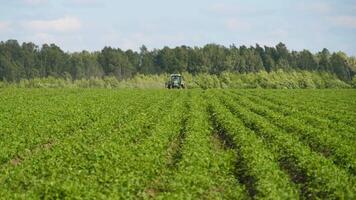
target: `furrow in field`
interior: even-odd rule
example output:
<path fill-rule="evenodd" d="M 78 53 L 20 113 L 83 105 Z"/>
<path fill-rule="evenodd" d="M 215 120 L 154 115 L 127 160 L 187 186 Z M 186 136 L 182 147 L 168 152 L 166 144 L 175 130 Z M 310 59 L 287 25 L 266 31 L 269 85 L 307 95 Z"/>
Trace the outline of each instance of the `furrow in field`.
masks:
<path fill-rule="evenodd" d="M 181 118 L 176 122 L 180 124 L 179 134 L 174 137 L 172 141 L 171 140 L 166 151 L 166 167 L 162 168 L 162 174 L 165 174 L 172 173 L 172 171 L 177 169 L 179 163 L 182 158 L 182 152 L 181 150 L 185 140 L 187 132 L 187 122 L 189 117 L 188 113 L 190 109 L 190 104 L 191 92 L 188 92 L 185 97 L 184 102 L 182 106 L 183 113 L 181 113 L 182 115 L 177 118 Z"/>
<path fill-rule="evenodd" d="M 321 113 L 330 117 L 335 120 L 334 114 L 337 117 L 342 116 L 349 117 L 351 122 L 355 125 L 356 113 L 355 115 L 356 109 L 355 102 L 352 97 L 352 93 L 355 94 L 353 90 L 342 91 L 335 90 L 325 93 L 321 90 L 307 95 L 302 95 L 298 96 L 298 95 L 291 96 L 291 99 L 287 102 L 296 104 L 296 106 L 300 107 L 306 110 L 311 107 L 316 108 L 310 111 L 313 113 Z M 283 96 L 279 97 L 284 100 L 288 100 L 288 96 Z M 305 103 L 301 104 L 298 102 L 302 102 L 305 101 Z M 346 102 L 342 103 L 341 101 Z"/>
<path fill-rule="evenodd" d="M 88 124 L 85 126 L 78 125 L 76 128 L 74 123 L 69 126 L 65 126 L 61 128 L 52 127 L 47 127 L 47 134 L 42 134 L 36 138 L 36 133 L 32 138 L 43 141 L 43 142 L 39 144 L 27 143 L 25 144 L 30 147 L 24 149 L 16 146 L 17 151 L 15 155 L 7 162 L 2 165 L 1 168 L 8 166 L 14 165 L 15 166 L 21 163 L 25 160 L 29 158 L 34 156 L 44 150 L 50 150 L 54 146 L 60 145 L 61 141 L 67 139 L 68 137 L 71 138 L 79 136 L 79 137 L 88 130 L 95 128 L 95 125 L 105 123 L 105 119 L 112 116 L 112 112 L 106 112 L 110 109 L 109 106 L 113 109 L 116 108 L 118 113 L 124 113 L 122 111 L 130 102 L 132 105 L 132 102 L 124 101 L 120 98 L 116 98 L 116 95 L 112 96 L 111 95 L 104 98 L 108 104 L 101 104 L 98 101 L 99 105 L 95 107 L 90 106 L 86 109 L 91 109 L 91 113 L 83 112 L 81 118 L 80 116 L 75 120 L 82 124 Z M 113 107 L 115 101 L 121 101 L 122 103 L 119 107 Z M 91 101 L 90 100 L 90 104 L 97 105 L 97 104 Z M 87 122 L 83 119 L 86 119 L 89 118 L 89 121 Z M 56 132 L 50 131 L 54 128 Z M 136 108 L 131 107 L 132 110 Z M 130 109 L 126 110 L 130 112 Z M 142 98 L 147 99 L 143 96 Z"/>
<path fill-rule="evenodd" d="M 182 153 L 182 157 L 176 170 L 169 176 L 165 178 L 169 182 L 163 186 L 163 191 L 156 197 L 159 199 L 242 199 L 248 198 L 246 192 L 233 175 L 234 163 L 234 155 L 229 151 L 216 151 L 215 145 L 212 139 L 211 125 L 209 122 L 209 117 L 204 99 L 200 96 L 198 92 L 194 91 L 190 102 L 189 117 L 187 122 L 186 135 L 183 145 L 181 149 Z"/>
<path fill-rule="evenodd" d="M 164 143 L 164 148 L 159 150 L 160 152 L 153 153 L 161 162 L 150 168 L 155 170 L 154 175 L 150 178 L 148 180 L 141 189 L 137 196 L 144 198 L 155 198 L 161 193 L 165 192 L 165 185 L 169 183 L 167 178 L 177 169 L 179 163 L 182 158 L 182 154 L 181 150 L 186 136 L 186 124 L 188 119 L 188 115 L 184 114 L 189 111 L 189 105 L 188 100 L 191 96 L 191 92 L 187 92 L 177 103 L 173 109 L 169 113 L 166 118 L 161 125 L 166 128 L 158 130 L 153 130 L 155 136 L 150 139 L 154 144 L 156 139 Z"/>
<path fill-rule="evenodd" d="M 346 140 L 332 133 L 328 130 L 322 130 L 311 127 L 304 124 L 300 121 L 298 119 L 286 117 L 279 113 L 273 111 L 264 106 L 262 101 L 260 104 L 258 104 L 252 102 L 243 95 L 237 96 L 228 92 L 226 96 L 230 96 L 239 106 L 242 106 L 261 116 L 266 118 L 272 124 L 278 126 L 282 130 L 295 135 L 302 142 L 306 144 L 313 150 L 322 154 L 326 157 L 331 159 L 334 163 L 343 168 L 349 172 L 354 175 L 356 174 L 356 147 L 352 141 Z"/>
<path fill-rule="evenodd" d="M 235 103 L 232 99 L 222 95 L 218 95 L 222 101 L 238 118 L 242 120 L 245 125 L 256 133 L 259 137 L 263 139 L 268 146 L 276 155 L 280 163 L 280 167 L 285 167 L 290 174 L 293 180 L 296 176 L 303 184 L 302 192 L 304 197 L 309 199 L 312 198 L 331 198 L 352 199 L 354 196 L 355 179 L 349 177 L 346 171 L 337 167 L 332 162 L 321 155 L 314 152 L 307 146 L 303 144 L 293 135 L 287 133 L 272 124 L 264 118 Z M 297 177 L 302 176 L 301 179 Z"/>
<path fill-rule="evenodd" d="M 114 172 L 112 177 L 107 177 L 107 181 L 112 183 L 113 187 L 109 188 L 102 187 L 101 191 L 111 198 L 118 198 L 128 199 L 142 197 L 148 197 L 145 195 L 154 195 L 155 191 L 154 188 L 150 188 L 149 185 L 160 173 L 161 169 L 166 166 L 166 161 L 167 157 L 166 152 L 169 146 L 174 139 L 179 136 L 180 132 L 182 116 L 184 109 L 183 105 L 186 98 L 185 93 L 176 93 L 175 95 L 171 94 L 169 98 L 162 96 L 165 100 L 164 102 L 158 102 L 151 110 L 152 120 L 154 120 L 154 125 L 142 133 L 126 132 L 126 134 L 133 134 L 137 137 L 143 136 L 144 138 L 139 140 L 139 142 L 133 141 L 129 138 L 125 139 L 112 134 L 110 142 L 108 142 L 102 150 L 110 146 L 111 151 L 117 154 L 117 158 L 113 159 L 110 165 L 104 167 L 119 171 L 115 173 Z M 122 145 L 120 141 L 126 141 L 126 144 Z M 108 173 L 105 171 L 99 171 L 99 173 Z M 146 121 L 151 120 L 148 118 L 143 119 Z"/>
<path fill-rule="evenodd" d="M 355 120 L 352 98 L 356 96 L 352 91 L 261 90 L 204 90 L 140 90 L 74 90 L 22 90 L 3 92 L 0 99 L 0 196 L 4 199 L 191 199 L 355 199 L 355 177 L 349 169 L 355 169 L 354 148 L 355 137 L 352 124 L 345 124 Z"/>
<path fill-rule="evenodd" d="M 296 103 L 304 100 L 306 104 L 313 104 L 317 103 L 321 107 L 327 106 L 334 110 L 350 111 L 348 109 L 353 109 L 356 104 L 354 101 L 349 100 L 356 97 L 356 93 L 352 90 L 283 90 L 275 90 L 271 96 L 277 96 L 283 99 L 290 99 L 290 101 Z M 273 90 L 267 91 L 262 91 L 263 94 L 268 94 Z"/>
<path fill-rule="evenodd" d="M 286 106 L 293 110 L 317 117 L 320 117 L 320 119 L 328 119 L 330 122 L 334 122 L 336 124 L 340 124 L 340 126 L 350 126 L 351 128 L 356 126 L 356 116 L 349 110 L 353 109 L 347 109 L 342 111 L 340 106 L 337 108 L 332 109 L 332 104 L 338 105 L 331 100 L 325 104 L 321 104 L 317 101 L 313 101 L 313 99 L 309 97 L 305 97 L 305 99 L 301 99 L 300 101 L 294 102 L 293 99 L 297 99 L 293 95 L 288 98 L 283 97 L 278 95 L 280 93 L 274 94 L 269 92 L 261 94 L 255 93 L 253 94 L 257 96 L 274 103 L 274 104 Z M 311 118 L 306 118 L 310 124 L 315 124 L 322 123 L 323 120 L 317 120 L 318 118 L 314 120 Z M 310 100 L 313 103 L 309 103 Z"/>
<path fill-rule="evenodd" d="M 260 139 L 237 118 L 213 96 L 208 96 L 210 107 L 210 111 L 215 125 L 221 137 L 229 146 L 233 146 L 237 151 L 237 164 L 235 170 L 242 184 L 246 185 L 248 191 L 251 197 L 255 199 L 298 199 L 299 197 L 298 190 L 295 184 L 293 184 L 287 174 L 285 173 L 279 168 L 276 156 L 264 145 L 262 140 Z"/>
<path fill-rule="evenodd" d="M 342 122 L 335 122 L 331 120 L 326 117 L 310 114 L 310 110 L 315 110 L 314 107 L 309 108 L 309 111 L 301 111 L 297 109 L 292 105 L 287 105 L 281 102 L 278 104 L 267 99 L 263 99 L 260 97 L 248 94 L 237 93 L 241 96 L 246 96 L 252 101 L 258 104 L 262 104 L 272 110 L 282 113 L 285 117 L 298 119 L 300 122 L 306 125 L 311 126 L 318 129 L 324 130 L 328 130 L 330 135 L 335 135 L 344 139 L 345 140 L 350 140 L 354 142 L 356 141 L 356 135 L 354 134 L 356 131 L 356 127 L 354 127 L 347 125 Z"/>
<path fill-rule="evenodd" d="M 83 189 L 82 194 L 86 193 L 81 181 L 92 178 L 95 182 L 99 182 L 98 177 L 94 174 L 97 167 L 105 171 L 105 162 L 110 162 L 110 156 L 114 156 L 110 150 L 110 146 L 107 146 L 102 142 L 107 141 L 109 135 L 114 133 L 114 128 L 116 134 L 119 129 L 123 135 L 124 131 L 133 130 L 136 124 L 141 124 L 135 129 L 144 130 L 140 127 L 144 127 L 147 123 L 140 123 L 142 119 L 142 113 L 154 112 L 153 110 L 146 110 L 143 112 L 139 109 L 150 109 L 149 105 L 153 105 L 152 102 L 156 102 L 157 98 L 153 95 L 148 98 L 143 98 L 127 106 L 124 104 L 116 104 L 117 107 L 111 105 L 105 109 L 108 113 L 102 117 L 102 121 L 94 124 L 90 129 L 62 140 L 60 144 L 54 146 L 51 151 L 42 152 L 27 160 L 21 165 L 13 169 L 9 168 L 3 173 L 8 175 L 3 176 L 0 181 L 4 186 L 0 193 L 31 196 L 35 198 L 40 194 L 44 194 L 48 197 L 55 195 L 61 191 L 47 191 L 50 186 L 41 183 L 51 182 L 60 188 L 64 183 L 71 184 L 77 183 L 77 187 L 72 188 Z M 31 177 L 33 181 L 27 182 L 23 182 L 23 177 Z M 26 193 L 19 192 L 25 188 L 32 188 Z M 105 148 L 100 151 L 97 150 L 98 147 Z M 73 180 L 67 180 L 67 177 L 73 177 Z M 4 192 L 10 189 L 13 193 Z M 84 176 L 87 179 L 80 179 Z M 65 191 L 66 194 L 72 191 Z M 164 99 L 161 96 L 162 102 Z M 10 182 L 7 180 L 13 180 Z"/>
<path fill-rule="evenodd" d="M 88 173 L 89 178 L 94 185 L 86 186 L 86 190 L 99 190 L 98 195 L 103 195 L 109 198 L 120 198 L 124 199 L 137 197 L 142 195 L 144 187 L 151 179 L 157 171 L 157 167 L 163 162 L 162 154 L 168 145 L 170 140 L 172 140 L 171 135 L 179 133 L 179 123 L 174 126 L 166 126 L 169 124 L 176 123 L 179 116 L 181 116 L 181 112 L 182 103 L 180 93 L 172 94 L 160 94 L 160 101 L 150 102 L 151 106 L 147 108 L 134 119 L 121 124 L 119 129 L 114 129 L 100 141 L 99 145 L 94 143 L 90 144 L 88 148 L 95 149 L 95 154 L 103 155 L 107 156 L 104 164 L 97 163 L 95 171 L 95 175 Z M 81 164 L 84 168 L 94 162 L 91 160 L 85 160 L 86 163 Z M 77 182 L 80 185 L 85 183 Z M 85 156 L 80 153 L 79 156 Z M 74 177 L 79 176 L 76 173 Z M 171 113 L 175 113 L 173 116 Z M 106 174 L 110 174 L 108 177 Z"/>
<path fill-rule="evenodd" d="M 103 96 L 91 93 L 84 95 L 68 95 L 59 99 L 67 103 L 60 103 L 58 99 L 54 101 L 44 101 L 45 103 L 40 103 L 44 97 L 35 95 L 33 99 L 26 101 L 25 106 L 21 106 L 14 108 L 13 115 L 6 113 L 9 117 L 5 122 L 3 117 L 1 120 L 4 126 L 0 127 L 0 132 L 1 132 L 7 135 L 0 142 L 0 155 L 3 165 L 13 161 L 14 160 L 22 160 L 27 157 L 42 149 L 42 146 L 48 146 L 48 144 L 53 144 L 68 136 L 75 134 L 78 132 L 83 132 L 97 122 L 105 112 L 102 106 L 96 106 L 95 99 Z M 48 95 L 55 95 L 56 93 L 53 94 L 51 90 Z M 108 101 L 109 105 L 113 103 L 113 102 Z M 123 99 L 119 98 L 117 99 L 121 101 Z M 130 102 L 122 102 L 127 104 Z"/>
<path fill-rule="evenodd" d="M 273 111 L 283 114 L 286 118 L 293 118 L 297 119 L 302 123 L 311 127 L 322 130 L 328 130 L 330 134 L 334 135 L 343 139 L 356 141 L 356 136 L 352 133 L 356 132 L 356 128 L 345 124 L 341 122 L 335 122 L 329 119 L 325 116 L 320 116 L 311 114 L 312 110 L 316 109 L 315 107 L 311 106 L 308 111 L 304 110 L 302 111 L 295 107 L 296 106 L 286 102 L 282 103 L 282 102 L 277 103 L 260 97 L 253 94 L 236 92 L 232 92 L 238 96 L 242 96 L 247 98 L 254 103 L 262 105 Z"/>

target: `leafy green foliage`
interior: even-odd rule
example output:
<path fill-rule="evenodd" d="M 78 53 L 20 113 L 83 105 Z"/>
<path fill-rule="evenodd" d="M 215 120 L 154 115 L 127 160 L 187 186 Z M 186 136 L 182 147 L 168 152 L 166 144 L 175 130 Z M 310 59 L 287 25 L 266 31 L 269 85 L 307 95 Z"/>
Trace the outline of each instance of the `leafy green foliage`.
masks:
<path fill-rule="evenodd" d="M 263 71 L 255 73 L 242 74 L 236 73 L 225 72 L 218 75 L 205 73 L 192 75 L 188 73 L 183 73 L 184 79 L 188 88 L 199 88 L 203 89 L 216 88 L 231 88 L 246 89 L 250 88 L 283 89 L 308 89 L 343 88 L 350 88 L 351 85 L 338 79 L 335 75 L 323 72 L 323 73 L 304 71 L 288 71 L 279 70 L 268 73 Z M 164 84 L 169 74 L 153 75 L 149 75 L 137 74 L 129 79 L 120 80 L 113 76 L 106 76 L 102 78 L 94 78 L 74 80 L 69 79 L 49 77 L 45 78 L 23 79 L 18 82 L 20 83 L 8 82 L 0 82 L 0 88 L 10 87 L 27 88 L 143 88 L 147 89 L 160 88 L 164 88 Z"/>
<path fill-rule="evenodd" d="M 86 89 L 25 89 L 5 88 L 0 90 L 0 196 L 4 199 L 266 199 L 355 199 L 355 160 L 356 94 L 354 90 L 202 90 L 144 90 L 124 89 L 120 90 Z M 107 79 L 107 83 L 115 87 L 115 80 Z M 230 77 L 225 74 L 223 81 L 228 82 Z M 282 53 L 286 50 L 281 45 L 278 50 Z"/>

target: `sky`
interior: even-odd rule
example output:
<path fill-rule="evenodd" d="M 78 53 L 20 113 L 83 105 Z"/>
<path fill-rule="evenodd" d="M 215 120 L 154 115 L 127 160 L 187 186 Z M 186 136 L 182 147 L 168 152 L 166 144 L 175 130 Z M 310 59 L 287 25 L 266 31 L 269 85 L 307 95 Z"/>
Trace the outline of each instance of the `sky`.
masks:
<path fill-rule="evenodd" d="M 172 47 L 184 45 L 193 46 L 203 46 L 209 43 L 214 43 L 228 46 L 233 44 L 237 46 L 244 45 L 249 46 L 257 43 L 261 45 L 274 46 L 280 42 L 285 43 L 289 49 L 296 50 L 307 49 L 315 53 L 325 47 L 332 51 L 344 51 L 349 55 L 356 56 L 356 0 L 268 0 L 252 0 L 248 1 L 236 0 L 144 0 L 6 0 L 0 0 L 0 41 L 15 39 L 21 42 L 33 42 L 38 45 L 45 43 L 55 43 L 64 50 L 71 52 L 85 50 L 93 51 L 100 50 L 106 46 L 111 46 L 116 48 L 137 50 L 144 44 L 150 49 L 167 46 Z"/>

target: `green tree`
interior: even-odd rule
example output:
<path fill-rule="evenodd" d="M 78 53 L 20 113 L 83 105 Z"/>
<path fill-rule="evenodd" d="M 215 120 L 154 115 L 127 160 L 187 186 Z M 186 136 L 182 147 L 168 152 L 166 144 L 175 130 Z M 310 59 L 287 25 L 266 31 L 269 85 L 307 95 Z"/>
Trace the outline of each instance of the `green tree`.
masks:
<path fill-rule="evenodd" d="M 140 59 L 139 68 L 138 70 L 140 73 L 147 74 L 159 73 L 159 71 L 155 66 L 155 57 L 153 54 L 153 52 L 148 51 L 147 47 L 143 45 L 140 49 Z"/>
<path fill-rule="evenodd" d="M 331 57 L 329 50 L 325 48 L 322 51 L 317 54 L 318 60 L 319 58 L 318 66 L 318 70 L 323 71 L 328 71 L 332 70 L 330 68 L 330 55 Z"/>
<path fill-rule="evenodd" d="M 297 60 L 298 67 L 303 70 L 316 70 L 318 65 L 313 55 L 310 51 L 306 50 L 304 50 L 299 53 Z"/>
<path fill-rule="evenodd" d="M 330 60 L 331 67 L 333 72 L 342 80 L 347 81 L 351 81 L 351 71 L 348 65 L 348 62 L 346 54 L 342 52 L 332 53 Z"/>

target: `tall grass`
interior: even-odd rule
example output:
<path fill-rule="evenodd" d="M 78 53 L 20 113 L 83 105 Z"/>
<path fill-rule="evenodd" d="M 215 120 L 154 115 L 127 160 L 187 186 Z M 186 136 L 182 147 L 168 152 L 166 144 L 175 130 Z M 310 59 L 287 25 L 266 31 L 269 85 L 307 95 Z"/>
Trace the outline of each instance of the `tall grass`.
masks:
<path fill-rule="evenodd" d="M 268 73 L 264 71 L 242 74 L 225 72 L 219 75 L 209 74 L 200 74 L 194 75 L 187 73 L 182 73 L 186 84 L 187 88 L 200 88 L 204 89 L 213 88 L 238 88 L 242 89 L 253 88 L 282 89 L 312 89 L 335 88 L 347 88 L 356 87 L 356 77 L 350 84 L 340 80 L 334 75 L 329 73 L 323 72 L 295 71 L 285 71 L 279 70 Z M 60 78 L 49 77 L 45 78 L 23 79 L 16 83 L 11 83 L 4 81 L 0 83 L 0 88 L 8 87 L 25 88 L 140 88 L 144 89 L 149 88 L 164 88 L 167 79 L 169 74 L 149 75 L 138 74 L 129 79 L 120 80 L 114 77 L 93 77 L 89 79 L 85 79 L 75 80 Z"/>

